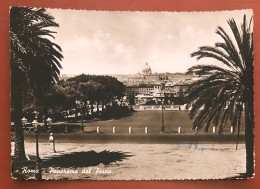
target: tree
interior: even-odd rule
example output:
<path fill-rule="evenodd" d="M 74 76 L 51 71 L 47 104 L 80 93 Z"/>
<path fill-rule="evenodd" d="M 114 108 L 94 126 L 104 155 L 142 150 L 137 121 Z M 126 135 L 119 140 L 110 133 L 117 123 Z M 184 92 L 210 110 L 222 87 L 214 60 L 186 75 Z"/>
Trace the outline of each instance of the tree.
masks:
<path fill-rule="evenodd" d="M 60 116 L 59 114 L 67 105 L 67 100 L 65 90 L 60 85 L 56 84 L 55 85 L 51 85 L 48 90 L 41 94 L 36 97 L 33 93 L 33 91 L 29 89 L 23 92 L 23 97 L 22 95 L 23 103 L 22 111 L 23 109 L 23 116 L 27 118 L 29 122 L 33 121 L 34 118 L 29 114 L 35 111 L 39 112 L 42 116 L 43 114 L 46 122 L 47 117 L 52 117 L 53 121 Z M 44 122 L 44 118 L 42 121 Z M 41 116 L 39 117 L 42 118 Z"/>
<path fill-rule="evenodd" d="M 91 105 L 91 115 L 93 116 L 94 103 L 96 100 L 97 104 L 97 110 L 98 112 L 98 107 L 100 96 L 100 88 L 102 88 L 102 85 L 99 83 L 95 82 L 91 80 L 89 80 L 86 82 L 81 81 L 78 86 L 78 91 L 80 98 L 82 101 L 86 101 L 89 100 Z"/>
<path fill-rule="evenodd" d="M 22 114 L 22 102 L 23 100 L 21 94 L 29 89 L 33 90 L 34 94 L 40 94 L 52 84 L 58 80 L 59 70 L 61 68 L 60 61 L 62 59 L 61 48 L 50 40 L 50 38 L 54 38 L 53 33 L 56 33 L 47 29 L 50 27 L 58 27 L 59 25 L 54 22 L 54 18 L 47 13 L 45 9 L 30 8 L 24 7 L 12 7 L 10 10 L 10 41 L 11 53 L 10 57 L 11 71 L 11 105 L 13 110 L 15 129 L 15 150 L 14 155 L 17 160 L 25 160 L 24 140 L 23 129 L 21 124 Z"/>
<path fill-rule="evenodd" d="M 94 102 L 100 103 L 100 101 L 101 101 L 103 105 L 105 101 L 110 101 L 115 98 L 119 99 L 123 97 L 124 93 L 124 88 L 125 86 L 115 78 L 110 76 L 106 76 L 88 75 L 82 74 L 68 79 L 67 81 L 72 82 L 76 82 L 77 84 L 81 83 L 85 83 L 89 86 L 86 87 L 89 88 L 88 93 L 89 94 L 83 94 L 82 92 L 83 95 L 87 95 L 93 107 Z"/>
<path fill-rule="evenodd" d="M 164 92 L 164 99 L 162 100 L 163 104 L 167 105 L 169 100 L 169 98 L 168 94 Z"/>
<path fill-rule="evenodd" d="M 182 89 L 181 87 L 178 93 L 177 92 L 178 96 L 178 99 L 179 111 L 181 110 L 181 106 L 179 105 L 183 104 L 184 98 L 184 94 Z"/>
<path fill-rule="evenodd" d="M 43 110 L 41 111 L 47 120 L 47 114 L 49 117 L 51 113 L 53 117 L 52 116 L 53 122 L 57 116 L 58 117 L 59 117 L 59 113 L 63 110 L 66 105 L 67 100 L 66 96 L 65 91 L 62 87 L 56 84 L 51 86 L 50 87 L 39 99 L 39 103 L 37 104 L 35 104 Z"/>
<path fill-rule="evenodd" d="M 135 96 L 134 92 L 130 92 L 132 93 L 129 95 L 129 103 L 131 106 L 130 110 L 131 109 L 132 112 L 133 110 L 133 105 L 135 105 Z"/>
<path fill-rule="evenodd" d="M 81 98 L 80 95 L 82 94 L 78 93 L 79 84 L 74 81 L 65 81 L 63 80 L 59 82 L 58 85 L 63 88 L 64 93 L 66 97 L 66 103 L 64 105 L 64 109 L 67 110 L 75 108 L 75 103 L 76 99 L 80 99 Z"/>
<path fill-rule="evenodd" d="M 254 120 L 253 97 L 253 33 L 251 25 L 252 17 L 248 25 L 245 14 L 242 22 L 240 31 L 234 19 L 231 19 L 227 21 L 236 43 L 233 42 L 231 37 L 225 32 L 223 28 L 219 26 L 216 31 L 216 32 L 225 42 L 215 43 L 215 46 L 203 46 L 199 48 L 199 50 L 191 54 L 192 57 L 197 57 L 197 60 L 208 57 L 218 60 L 224 66 L 206 65 L 200 65 L 191 67 L 188 72 L 190 73 L 195 72 L 201 75 L 209 74 L 209 76 L 193 83 L 190 87 L 188 97 L 189 102 L 187 108 L 192 107 L 192 108 L 189 114 L 190 118 L 194 118 L 196 116 L 193 127 L 202 128 L 204 125 L 207 132 L 211 123 L 219 126 L 219 131 L 221 134 L 224 123 L 228 120 L 230 120 L 234 127 L 237 127 L 237 135 L 239 137 L 241 116 L 244 108 L 245 116 L 245 133 L 246 155 L 246 176 L 251 177 L 254 172 Z M 197 114 L 196 114 L 201 107 L 205 108 Z"/>

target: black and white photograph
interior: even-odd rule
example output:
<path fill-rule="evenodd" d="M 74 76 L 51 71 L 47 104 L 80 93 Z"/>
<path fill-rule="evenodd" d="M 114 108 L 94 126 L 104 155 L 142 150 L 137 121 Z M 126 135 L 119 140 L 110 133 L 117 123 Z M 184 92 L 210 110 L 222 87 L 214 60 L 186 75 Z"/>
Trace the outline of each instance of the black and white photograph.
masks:
<path fill-rule="evenodd" d="M 195 180 L 230 179 L 249 179 L 254 177 L 254 84 L 253 10 L 249 9 L 207 12 L 183 12 L 107 11 L 60 9 L 25 7 L 10 7 L 10 32 L 11 118 L 10 122 L 12 170 L 12 178 L 26 180 Z"/>

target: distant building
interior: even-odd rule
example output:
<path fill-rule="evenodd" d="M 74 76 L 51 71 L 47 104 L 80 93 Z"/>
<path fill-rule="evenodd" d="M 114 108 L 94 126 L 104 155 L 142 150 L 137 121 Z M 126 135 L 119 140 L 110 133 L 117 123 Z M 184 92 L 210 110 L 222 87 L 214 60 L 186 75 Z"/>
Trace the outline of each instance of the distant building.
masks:
<path fill-rule="evenodd" d="M 185 82 L 181 83 L 167 83 L 165 84 L 165 88 L 166 90 L 170 90 L 172 89 L 176 91 L 176 92 L 183 91 L 187 91 L 189 86 L 189 83 L 184 83 Z"/>
<path fill-rule="evenodd" d="M 139 90 L 139 86 L 126 86 L 125 89 L 125 94 L 126 96 L 130 96 L 132 94 L 137 95 L 139 92 L 138 88 Z"/>
<path fill-rule="evenodd" d="M 155 83 L 154 85 L 153 83 L 154 90 L 161 90 L 162 89 L 164 85 L 163 85 L 160 83 Z"/>
<path fill-rule="evenodd" d="M 146 61 L 145 67 L 142 69 L 142 74 L 144 75 L 148 75 L 152 74 L 152 71 L 150 67 Z"/>
<path fill-rule="evenodd" d="M 144 85 L 139 85 L 138 90 L 138 94 L 144 94 L 149 95 L 150 94 L 153 89 L 154 91 L 154 86 L 151 84 L 142 84 Z"/>
<path fill-rule="evenodd" d="M 178 96 L 181 91 L 185 94 L 186 94 L 193 77 L 191 74 L 173 73 L 165 72 L 167 73 L 152 73 L 152 69 L 148 64 L 147 61 L 141 73 L 130 75 L 126 75 L 125 77 L 121 77 L 120 79 L 125 85 L 125 95 L 129 96 L 130 95 L 134 93 L 136 95 L 147 95 L 152 96 L 156 98 L 160 98 L 164 97 L 164 94 L 167 94 L 167 96 Z"/>
<path fill-rule="evenodd" d="M 174 97 L 178 96 L 179 93 L 180 92 L 172 88 L 168 89 L 170 88 L 166 89 L 166 88 L 163 90 L 161 91 L 169 97 L 172 97 L 170 96 Z"/>
<path fill-rule="evenodd" d="M 186 92 L 188 90 L 189 86 L 189 84 L 185 83 L 177 83 L 179 84 L 175 84 L 173 88 L 174 89 L 179 92 L 181 91 Z"/>
<path fill-rule="evenodd" d="M 165 89 L 173 89 L 174 88 L 174 84 L 176 83 L 172 82 L 167 82 L 165 85 Z"/>
<path fill-rule="evenodd" d="M 145 77 L 139 74 L 135 74 L 137 75 L 132 75 L 128 76 L 128 77 L 127 81 L 128 85 L 133 85 L 137 83 L 138 84 L 142 82 L 143 82 L 144 78 Z"/>
<path fill-rule="evenodd" d="M 151 95 L 151 92 L 152 94 L 154 90 L 160 90 L 162 89 L 162 85 L 158 84 L 139 84 L 141 85 L 126 86 L 125 89 L 125 95 L 129 96 L 130 94 L 134 93 L 135 95 L 139 94 L 146 95 Z"/>

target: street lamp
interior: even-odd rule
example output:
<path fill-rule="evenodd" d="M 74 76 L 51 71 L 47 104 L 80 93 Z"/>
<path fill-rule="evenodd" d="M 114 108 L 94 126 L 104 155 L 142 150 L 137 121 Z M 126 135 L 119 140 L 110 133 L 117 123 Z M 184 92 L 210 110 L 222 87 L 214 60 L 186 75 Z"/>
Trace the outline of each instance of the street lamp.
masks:
<path fill-rule="evenodd" d="M 22 121 L 22 125 L 26 131 L 26 129 L 27 119 L 24 117 L 20 120 Z"/>
<path fill-rule="evenodd" d="M 34 134 L 36 138 L 36 165 L 35 169 L 36 169 L 35 175 L 35 179 L 37 180 L 41 180 L 42 178 L 42 174 L 40 165 L 39 160 L 40 160 L 39 153 L 38 141 L 38 137 L 40 133 L 39 126 L 37 120 L 34 120 L 32 123 L 32 125 L 34 129 Z"/>
<path fill-rule="evenodd" d="M 81 120 L 81 128 L 80 126 L 82 132 L 84 130 L 83 119 L 83 109 L 84 105 L 85 105 L 83 101 L 80 101 L 76 99 L 75 104 L 76 102 L 76 106 L 80 108 Z"/>
<path fill-rule="evenodd" d="M 54 132 L 52 130 L 51 122 L 52 124 L 52 120 L 49 116 L 47 120 L 46 119 L 50 132 Z"/>
<path fill-rule="evenodd" d="M 164 118 L 163 109 L 164 111 L 164 103 L 162 100 L 162 123 L 161 132 L 164 133 L 165 131 Z"/>

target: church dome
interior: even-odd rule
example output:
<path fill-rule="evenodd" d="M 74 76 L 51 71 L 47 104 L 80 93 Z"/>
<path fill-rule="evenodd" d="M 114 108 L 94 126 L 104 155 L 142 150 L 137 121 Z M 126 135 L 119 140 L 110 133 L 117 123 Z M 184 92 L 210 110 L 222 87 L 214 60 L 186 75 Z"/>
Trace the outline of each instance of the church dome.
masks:
<path fill-rule="evenodd" d="M 146 63 L 142 71 L 142 72 L 144 75 L 148 75 L 152 73 L 150 66 L 149 67 L 148 63 Z"/>

